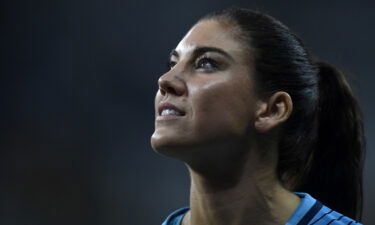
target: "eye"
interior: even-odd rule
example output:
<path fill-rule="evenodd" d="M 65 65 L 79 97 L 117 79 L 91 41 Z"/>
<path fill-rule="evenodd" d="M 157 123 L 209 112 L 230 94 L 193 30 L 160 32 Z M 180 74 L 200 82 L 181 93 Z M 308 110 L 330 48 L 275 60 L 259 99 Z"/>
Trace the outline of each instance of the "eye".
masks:
<path fill-rule="evenodd" d="M 177 63 L 174 61 L 170 60 L 168 61 L 167 61 L 166 65 L 168 70 L 172 69 Z"/>
<path fill-rule="evenodd" d="M 217 69 L 217 63 L 212 59 L 207 57 L 203 57 L 203 58 L 198 59 L 196 64 L 195 67 L 197 69 L 211 70 L 210 71 Z"/>

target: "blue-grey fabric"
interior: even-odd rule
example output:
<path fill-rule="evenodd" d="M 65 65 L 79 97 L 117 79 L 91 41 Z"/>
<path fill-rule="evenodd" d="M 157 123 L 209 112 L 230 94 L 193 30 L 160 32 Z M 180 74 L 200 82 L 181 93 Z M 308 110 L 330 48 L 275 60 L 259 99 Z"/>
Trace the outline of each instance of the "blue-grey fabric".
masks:
<path fill-rule="evenodd" d="M 301 192 L 294 192 L 301 198 L 301 202 L 289 219 L 286 225 L 363 225 L 323 205 L 318 201 L 308 194 Z M 162 225 L 181 225 L 181 222 L 185 214 L 189 211 L 189 207 L 184 207 L 175 211 L 166 218 Z"/>

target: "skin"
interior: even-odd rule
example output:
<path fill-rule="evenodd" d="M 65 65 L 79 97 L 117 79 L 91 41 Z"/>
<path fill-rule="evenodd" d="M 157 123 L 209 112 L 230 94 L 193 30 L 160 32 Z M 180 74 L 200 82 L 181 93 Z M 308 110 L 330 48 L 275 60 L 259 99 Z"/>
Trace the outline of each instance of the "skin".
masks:
<path fill-rule="evenodd" d="M 282 186 L 276 176 L 277 154 L 277 138 L 280 125 L 288 119 L 292 110 L 292 100 L 286 92 L 277 92 L 266 98 L 262 98 L 255 93 L 256 84 L 252 76 L 252 61 L 242 43 L 235 38 L 236 30 L 224 21 L 208 20 L 197 23 L 182 39 L 171 56 L 172 68 L 160 77 L 158 91 L 155 98 L 155 130 L 151 138 L 152 147 L 159 153 L 181 160 L 187 165 L 191 177 L 190 210 L 183 219 L 183 225 L 214 225 L 285 224 L 300 202 L 300 198 Z M 158 106 L 165 102 L 171 103 L 183 111 L 185 115 L 166 120 L 159 116 Z M 221 50 L 224 54 L 208 49 L 207 47 Z"/>

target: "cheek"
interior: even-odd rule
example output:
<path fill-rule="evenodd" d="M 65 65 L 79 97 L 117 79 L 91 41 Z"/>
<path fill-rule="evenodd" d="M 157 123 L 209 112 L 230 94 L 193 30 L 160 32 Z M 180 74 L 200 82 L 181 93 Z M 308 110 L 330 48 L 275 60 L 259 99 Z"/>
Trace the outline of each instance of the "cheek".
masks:
<path fill-rule="evenodd" d="M 233 134 L 231 135 L 243 135 L 247 130 L 252 121 L 253 109 L 253 103 L 248 86 L 244 85 L 244 82 L 234 82 L 223 80 L 224 81 L 212 82 L 208 85 L 204 85 L 199 89 L 191 91 L 192 103 L 194 114 L 193 114 L 196 127 L 197 133 L 205 135 L 212 135 L 216 136 Z"/>

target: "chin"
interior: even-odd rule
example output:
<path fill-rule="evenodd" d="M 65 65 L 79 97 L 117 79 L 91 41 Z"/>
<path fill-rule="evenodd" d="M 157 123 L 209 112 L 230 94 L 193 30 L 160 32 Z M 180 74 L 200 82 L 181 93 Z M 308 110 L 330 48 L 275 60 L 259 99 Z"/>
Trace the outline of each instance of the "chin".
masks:
<path fill-rule="evenodd" d="M 154 151 L 162 155 L 185 161 L 183 160 L 188 156 L 192 149 L 188 143 L 186 143 L 186 137 L 179 137 L 175 135 L 159 135 L 159 134 L 155 132 L 151 137 L 151 145 Z"/>
<path fill-rule="evenodd" d="M 170 155 L 172 152 L 177 151 L 178 147 L 178 140 L 175 138 L 169 136 L 167 137 L 158 135 L 154 133 L 151 138 L 151 145 L 154 151 L 160 154 L 166 155 Z"/>

